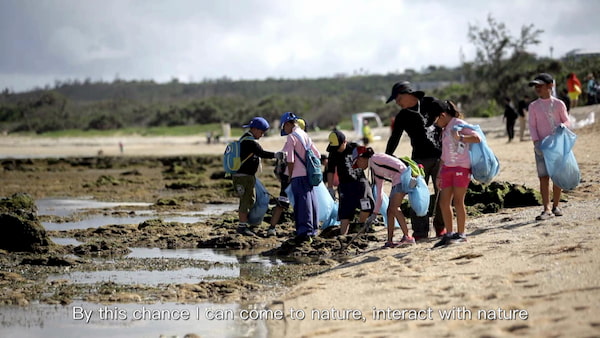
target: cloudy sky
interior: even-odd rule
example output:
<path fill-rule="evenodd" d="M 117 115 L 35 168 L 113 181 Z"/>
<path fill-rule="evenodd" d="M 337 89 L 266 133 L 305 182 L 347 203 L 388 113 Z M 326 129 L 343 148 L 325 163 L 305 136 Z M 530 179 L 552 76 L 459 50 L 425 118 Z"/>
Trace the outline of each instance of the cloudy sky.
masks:
<path fill-rule="evenodd" d="M 577 48 L 591 52 L 600 52 L 600 1 L 594 0 L 447 0 L 389 0 L 82 0 L 0 0 L 0 89 L 7 88 L 17 92 L 70 79 L 111 81 L 115 79 L 169 81 L 175 77 L 185 83 L 225 77 L 232 79 L 299 78 L 329 77 L 342 73 L 350 75 L 358 71 L 371 74 L 383 74 L 402 71 L 407 68 L 419 70 L 430 65 L 459 66 L 461 49 L 468 62 L 474 59 L 474 48 L 467 38 L 468 25 L 486 26 L 487 15 L 491 13 L 498 22 L 505 23 L 512 36 L 517 37 L 522 26 L 531 24 L 545 32 L 541 35 L 542 43 L 529 51 L 549 57 L 551 47 L 555 57 Z"/>

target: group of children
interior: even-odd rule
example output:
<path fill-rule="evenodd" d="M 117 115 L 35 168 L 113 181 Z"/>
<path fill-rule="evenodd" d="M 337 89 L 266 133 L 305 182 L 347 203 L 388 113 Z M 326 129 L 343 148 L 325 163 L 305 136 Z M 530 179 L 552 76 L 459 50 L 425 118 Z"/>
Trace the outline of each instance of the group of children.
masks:
<path fill-rule="evenodd" d="M 416 184 L 414 177 L 408 185 L 401 183 L 401 176 L 408 167 L 405 162 L 390 154 L 377 153 L 370 147 L 347 141 L 346 136 L 340 130 L 334 130 L 329 135 L 328 160 L 325 170 L 325 180 L 332 197 L 339 201 L 338 215 L 341 236 L 348 234 L 350 222 L 357 216 L 360 223 L 372 221 L 381 210 L 383 181 L 391 182 L 387 212 L 387 238 L 384 247 L 396 247 L 415 243 L 415 238 L 409 235 L 407 222 L 400 208 L 403 199 Z M 322 156 L 300 123 L 305 122 L 293 113 L 287 112 L 280 117 L 280 134 L 287 137 L 282 151 L 270 152 L 263 150 L 257 141 L 270 126 L 263 117 L 256 117 L 243 127 L 250 128 L 241 138 L 240 157 L 247 160 L 233 177 L 234 188 L 240 196 L 239 215 L 240 225 L 238 231 L 245 235 L 255 235 L 248 225 L 248 214 L 255 200 L 254 192 L 255 176 L 259 163 L 259 158 L 277 158 L 280 165 L 276 172 L 282 184 L 281 194 L 272 217 L 278 219 L 283 209 L 290 205 L 285 192 L 287 185 L 291 185 L 294 202 L 293 210 L 296 234 L 292 241 L 298 244 L 311 240 L 318 232 L 319 224 L 318 215 L 319 203 L 315 187 L 309 182 L 304 160 L 307 149 L 312 149 L 316 156 Z M 454 127 L 467 123 L 454 102 L 433 99 L 426 120 L 441 130 L 441 153 L 439 169 L 434 183 L 439 193 L 439 210 L 446 228 L 436 232 L 440 238 L 435 247 L 466 241 L 466 218 L 465 197 L 471 177 L 470 145 L 481 141 L 480 136 L 472 129 Z M 549 194 L 549 178 L 542 153 L 539 149 L 540 140 L 552 133 L 557 124 L 563 123 L 568 127 L 566 108 L 562 101 L 551 96 L 554 81 L 551 75 L 542 72 L 529 83 L 539 98 L 529 105 L 529 127 L 534 146 L 535 157 L 544 209 L 538 220 L 544 220 L 554 216 L 561 216 L 562 212 L 558 206 L 561 190 L 557 185 L 553 186 L 552 201 Z M 396 221 L 400 226 L 403 235 L 400 241 L 393 242 Z M 368 167 L 375 187 L 374 192 L 366 174 Z M 274 235 L 276 222 L 272 222 L 267 235 Z M 456 217 L 456 232 L 453 230 L 453 206 Z M 392 94 L 401 95 L 395 84 Z M 407 91 L 412 94 L 420 92 Z"/>

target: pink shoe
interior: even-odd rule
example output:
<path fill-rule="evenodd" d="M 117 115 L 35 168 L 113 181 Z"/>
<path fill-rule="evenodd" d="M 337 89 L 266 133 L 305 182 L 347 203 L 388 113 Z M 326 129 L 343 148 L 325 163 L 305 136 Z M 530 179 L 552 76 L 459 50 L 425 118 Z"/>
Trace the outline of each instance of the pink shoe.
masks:
<path fill-rule="evenodd" d="M 406 236 L 407 235 L 403 236 L 401 240 L 398 244 L 400 245 L 411 244 L 415 244 L 416 242 L 414 237 Z"/>

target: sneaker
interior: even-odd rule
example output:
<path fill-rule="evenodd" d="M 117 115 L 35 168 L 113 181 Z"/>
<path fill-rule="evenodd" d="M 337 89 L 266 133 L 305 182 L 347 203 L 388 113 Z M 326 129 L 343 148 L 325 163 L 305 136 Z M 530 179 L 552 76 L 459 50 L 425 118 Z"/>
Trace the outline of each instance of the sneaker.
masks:
<path fill-rule="evenodd" d="M 535 220 L 541 221 L 542 220 L 547 220 L 555 216 L 554 215 L 554 214 L 550 212 L 544 211 L 542 213 L 535 218 Z"/>
<path fill-rule="evenodd" d="M 441 240 L 436 243 L 433 247 L 434 248 L 440 247 L 442 246 L 446 246 L 452 243 L 452 235 L 454 234 L 448 234 L 448 233 L 443 236 L 442 236 Z"/>
<path fill-rule="evenodd" d="M 447 231 L 444 227 L 442 230 L 438 231 L 436 231 L 436 237 L 440 237 L 444 236 L 447 232 Z"/>
<path fill-rule="evenodd" d="M 465 234 L 455 233 L 450 237 L 450 244 L 461 243 L 468 241 Z"/>
<path fill-rule="evenodd" d="M 269 227 L 267 231 L 267 236 L 269 237 L 273 237 L 277 236 L 276 230 L 275 227 Z"/>
<path fill-rule="evenodd" d="M 406 236 L 403 236 L 400 242 L 397 243 L 400 245 L 411 244 L 415 244 L 415 238 L 408 236 L 404 235 Z"/>
<path fill-rule="evenodd" d="M 310 244 L 314 241 L 313 240 L 311 236 L 305 235 L 298 235 L 286 241 L 287 244 L 293 246 L 299 246 L 306 242 Z"/>
<path fill-rule="evenodd" d="M 389 242 L 389 241 L 384 244 L 384 248 L 395 248 L 399 246 L 400 245 L 399 243 Z"/>
<path fill-rule="evenodd" d="M 238 226 L 237 232 L 245 236 L 256 236 L 256 234 L 247 227 L 245 226 L 240 226 L 239 228 Z"/>
<path fill-rule="evenodd" d="M 563 214 L 560 208 L 558 207 L 554 207 L 552 210 L 552 214 L 554 214 L 556 216 L 563 216 Z"/>

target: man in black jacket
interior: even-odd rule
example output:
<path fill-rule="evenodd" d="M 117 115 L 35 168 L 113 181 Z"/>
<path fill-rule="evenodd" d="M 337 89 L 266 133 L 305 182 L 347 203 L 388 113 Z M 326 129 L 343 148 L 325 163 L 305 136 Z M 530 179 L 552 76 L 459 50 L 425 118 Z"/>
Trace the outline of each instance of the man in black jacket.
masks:
<path fill-rule="evenodd" d="M 391 94 L 386 103 L 394 101 L 402 108 L 395 118 L 391 134 L 388 140 L 385 153 L 392 156 L 400 141 L 402 135 L 405 131 L 410 139 L 412 150 L 411 158 L 416 162 L 423 165 L 426 176 L 425 180 L 429 183 L 429 178 L 432 178 L 435 192 L 437 197 L 438 191 L 436 181 L 439 170 L 441 151 L 441 129 L 433 124 L 435 116 L 434 111 L 441 109 L 432 102 L 437 98 L 426 96 L 423 91 L 415 91 L 408 81 L 394 83 Z M 413 232 L 413 236 L 417 239 L 427 238 L 429 231 L 429 216 L 418 217 L 412 210 L 410 215 Z M 441 236 L 446 232 L 438 205 L 435 205 L 435 217 L 433 224 L 436 231 L 436 236 Z"/>

